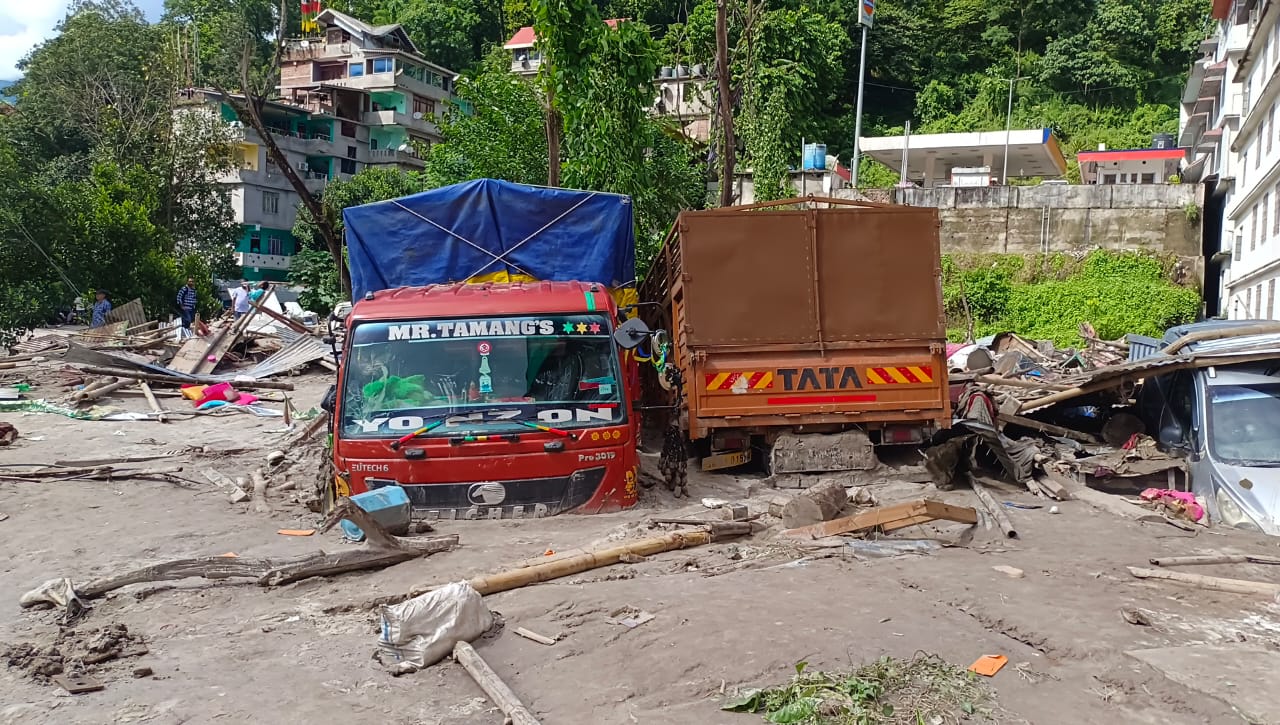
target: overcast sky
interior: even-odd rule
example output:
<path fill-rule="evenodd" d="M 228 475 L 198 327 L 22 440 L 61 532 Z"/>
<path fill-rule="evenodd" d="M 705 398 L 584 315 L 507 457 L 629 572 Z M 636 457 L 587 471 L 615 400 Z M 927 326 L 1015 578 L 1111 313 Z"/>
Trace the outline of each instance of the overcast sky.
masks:
<path fill-rule="evenodd" d="M 21 75 L 15 66 L 34 46 L 52 35 L 55 25 L 63 19 L 68 4 L 67 0 L 0 0 L 0 81 L 17 79 Z M 134 0 L 135 4 L 153 21 L 162 13 L 163 0 Z"/>

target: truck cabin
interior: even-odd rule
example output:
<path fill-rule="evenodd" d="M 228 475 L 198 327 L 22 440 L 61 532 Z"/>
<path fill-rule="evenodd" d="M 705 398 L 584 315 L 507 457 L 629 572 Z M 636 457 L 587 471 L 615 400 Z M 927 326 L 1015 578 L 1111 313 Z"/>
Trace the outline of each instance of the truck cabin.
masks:
<path fill-rule="evenodd" d="M 569 431 L 619 424 L 628 418 L 618 347 L 611 338 L 617 319 L 617 306 L 603 285 L 577 282 L 539 282 L 531 283 L 438 285 L 382 291 L 356 303 L 348 317 L 337 431 L 339 439 L 396 439 L 425 427 L 424 437 L 447 437 L 462 434 L 504 435 L 530 431 L 529 423 Z"/>

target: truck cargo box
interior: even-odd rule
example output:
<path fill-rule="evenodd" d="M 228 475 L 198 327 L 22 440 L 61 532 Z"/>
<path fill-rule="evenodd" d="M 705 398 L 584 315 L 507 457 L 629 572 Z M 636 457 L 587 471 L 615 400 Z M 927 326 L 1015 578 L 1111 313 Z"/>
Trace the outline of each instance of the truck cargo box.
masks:
<path fill-rule="evenodd" d="M 793 207 L 767 210 L 737 207 L 683 213 L 644 286 L 645 297 L 660 303 L 682 373 L 689 434 L 696 440 L 724 428 L 760 433 L 779 428 L 796 429 L 856 425 L 871 431 L 895 424 L 945 428 L 950 418 L 945 365 L 945 320 L 942 306 L 938 216 L 936 209 L 861 203 L 835 208 L 794 208 L 801 200 L 777 203 Z"/>

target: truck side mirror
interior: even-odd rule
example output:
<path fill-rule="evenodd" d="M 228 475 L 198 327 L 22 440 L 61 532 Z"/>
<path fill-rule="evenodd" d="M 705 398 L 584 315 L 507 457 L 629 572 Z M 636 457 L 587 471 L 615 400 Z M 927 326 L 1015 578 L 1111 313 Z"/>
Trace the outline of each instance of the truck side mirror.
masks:
<path fill-rule="evenodd" d="M 650 331 L 646 324 L 639 318 L 632 318 L 621 325 L 613 332 L 613 339 L 623 350 L 630 350 L 636 348 L 650 335 Z"/>

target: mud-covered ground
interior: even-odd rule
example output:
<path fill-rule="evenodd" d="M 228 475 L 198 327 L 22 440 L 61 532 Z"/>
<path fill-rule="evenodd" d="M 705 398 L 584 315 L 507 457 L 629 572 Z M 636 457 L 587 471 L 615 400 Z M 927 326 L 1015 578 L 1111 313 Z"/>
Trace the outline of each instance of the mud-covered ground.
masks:
<path fill-rule="evenodd" d="M 971 540 L 954 524 L 910 528 L 897 538 L 935 537 L 962 544 L 928 554 L 861 560 L 836 551 L 814 552 L 773 541 L 777 526 L 746 539 L 660 555 L 487 597 L 506 625 L 476 649 L 545 724 L 724 723 L 762 722 L 759 715 L 732 714 L 718 708 L 735 689 L 784 683 L 801 660 L 811 668 L 850 668 L 886 655 L 933 653 L 962 667 L 984 654 L 1006 654 L 1010 664 L 987 683 L 996 693 L 999 722 L 1130 723 L 1280 722 L 1280 699 L 1269 685 L 1280 668 L 1280 607 L 1264 597 L 1191 590 L 1169 583 L 1134 580 L 1125 567 L 1144 566 L 1151 556 L 1223 553 L 1277 554 L 1277 540 L 1235 532 L 1201 531 L 1197 536 L 1163 524 L 1141 523 L 1082 501 L 1049 504 L 1028 494 L 999 494 L 1000 499 L 1045 504 L 1045 509 L 1009 509 L 1021 539 L 1003 540 L 999 531 L 974 528 Z M 544 520 L 443 522 L 438 530 L 460 535 L 461 548 L 371 573 L 309 581 L 269 590 L 250 582 L 189 581 L 131 586 L 91 603 L 92 609 L 69 633 L 59 629 L 59 613 L 18 608 L 18 597 L 46 580 L 66 575 L 77 582 L 151 562 L 235 552 L 238 556 L 293 555 L 350 546 L 336 532 L 305 538 L 280 536 L 277 530 L 313 528 L 319 519 L 286 494 L 273 494 L 270 514 L 232 503 L 203 473 L 204 468 L 235 478 L 260 466 L 288 437 L 280 420 L 243 415 L 167 422 L 78 421 L 51 414 L 0 414 L 21 432 L 15 445 L 0 449 L 0 465 L 166 454 L 156 465 L 181 466 L 190 483 L 139 481 L 0 482 L 0 529 L 9 556 L 0 564 L 0 723 L 502 723 L 502 716 L 458 665 L 447 661 L 411 676 L 390 677 L 371 658 L 377 635 L 377 613 L 351 605 L 418 586 L 499 570 L 529 557 L 654 533 L 646 522 L 660 512 L 664 516 L 705 513 L 697 501 L 704 496 L 749 501 L 759 511 L 775 492 L 759 476 L 691 473 L 691 500 L 650 489 L 632 512 L 594 517 L 562 516 Z M 73 696 L 11 655 L 62 647 L 70 660 L 123 624 L 145 650 L 93 666 L 102 690 Z M 973 506 L 972 494 L 936 491 L 892 470 L 861 478 L 881 504 L 928 495 Z M 1280 582 L 1280 571 L 1263 565 L 1197 567 L 1194 573 Z M 295 378 L 298 389 L 291 395 L 300 410 L 317 404 L 327 382 L 321 376 Z M 608 621 L 613 611 L 632 606 L 656 616 L 633 630 Z M 561 639 L 551 647 L 523 639 L 512 632 L 518 626 Z M 305 489 L 314 468 L 304 461 L 290 472 Z M 133 410 L 146 410 L 142 397 L 117 398 L 109 402 Z M 1130 624 L 1120 610 L 1138 607 L 1149 624 Z M 996 565 L 1021 569 L 1019 579 L 993 569 Z"/>

